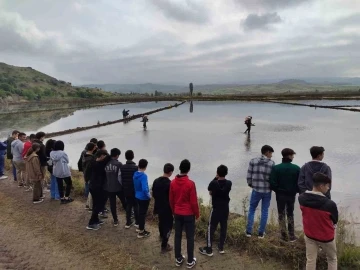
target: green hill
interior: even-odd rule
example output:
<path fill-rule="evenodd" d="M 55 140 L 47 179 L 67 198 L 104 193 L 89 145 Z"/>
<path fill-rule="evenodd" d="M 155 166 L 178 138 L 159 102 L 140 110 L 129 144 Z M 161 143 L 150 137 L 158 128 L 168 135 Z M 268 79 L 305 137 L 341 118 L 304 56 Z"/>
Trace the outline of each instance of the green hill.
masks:
<path fill-rule="evenodd" d="M 97 89 L 92 89 L 85 87 L 73 87 L 70 82 L 62 81 L 35 70 L 30 67 L 19 67 L 8 65 L 4 63 L 0 63 L 0 99 L 12 101 L 27 100 L 41 100 L 46 99 L 69 98 L 85 98 L 89 99 L 107 97 L 113 96 L 113 94 Z"/>

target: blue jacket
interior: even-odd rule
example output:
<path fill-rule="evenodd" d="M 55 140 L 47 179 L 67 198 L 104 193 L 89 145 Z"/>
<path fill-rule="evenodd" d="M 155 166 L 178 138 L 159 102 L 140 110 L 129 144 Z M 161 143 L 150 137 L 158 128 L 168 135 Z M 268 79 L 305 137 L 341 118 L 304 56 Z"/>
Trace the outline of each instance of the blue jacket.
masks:
<path fill-rule="evenodd" d="M 135 197 L 140 200 L 150 200 L 150 195 L 148 183 L 148 179 L 147 175 L 143 172 L 137 171 L 136 173 L 135 171 L 133 178 L 135 193 Z"/>
<path fill-rule="evenodd" d="M 0 155 L 2 156 L 6 154 L 7 147 L 7 143 L 5 142 L 0 142 Z"/>

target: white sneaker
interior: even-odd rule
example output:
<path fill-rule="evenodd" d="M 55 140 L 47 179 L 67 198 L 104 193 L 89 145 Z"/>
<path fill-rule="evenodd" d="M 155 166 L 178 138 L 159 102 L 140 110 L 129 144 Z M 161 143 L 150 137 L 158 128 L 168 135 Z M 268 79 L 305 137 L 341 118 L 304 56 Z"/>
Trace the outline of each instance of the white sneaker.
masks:
<path fill-rule="evenodd" d="M 8 178 L 9 177 L 4 175 L 0 177 L 0 180 L 3 180 Z"/>

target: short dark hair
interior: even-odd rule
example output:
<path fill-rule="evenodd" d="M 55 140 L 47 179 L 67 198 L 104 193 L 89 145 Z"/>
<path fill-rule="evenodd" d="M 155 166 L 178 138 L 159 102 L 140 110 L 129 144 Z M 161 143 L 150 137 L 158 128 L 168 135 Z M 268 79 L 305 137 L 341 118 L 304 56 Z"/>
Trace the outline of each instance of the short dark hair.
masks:
<path fill-rule="evenodd" d="M 63 151 L 65 147 L 64 142 L 60 140 L 59 140 L 57 141 L 56 141 L 54 145 L 54 149 L 55 151 L 59 151 L 59 150 Z"/>
<path fill-rule="evenodd" d="M 168 174 L 174 171 L 174 167 L 171 163 L 167 163 L 164 165 L 163 172 L 166 174 Z"/>
<path fill-rule="evenodd" d="M 89 142 L 86 146 L 85 150 L 88 151 L 93 151 L 94 150 L 96 145 L 92 142 Z"/>
<path fill-rule="evenodd" d="M 228 168 L 224 165 L 220 165 L 217 169 L 217 175 L 220 177 L 225 177 L 228 173 Z"/>
<path fill-rule="evenodd" d="M 190 171 L 191 165 L 190 161 L 186 159 L 185 159 L 183 160 L 182 160 L 179 167 L 180 173 L 188 173 Z"/>
<path fill-rule="evenodd" d="M 43 132 L 39 132 L 37 133 L 36 133 L 35 137 L 37 138 L 35 139 L 39 139 L 38 140 L 46 136 L 47 135 Z"/>
<path fill-rule="evenodd" d="M 96 145 L 98 141 L 96 138 L 92 138 L 90 141 L 90 142 L 95 144 Z"/>
<path fill-rule="evenodd" d="M 148 161 L 145 159 L 140 159 L 138 165 L 139 169 L 146 169 L 147 165 L 148 165 Z"/>
<path fill-rule="evenodd" d="M 14 130 L 12 133 L 12 135 L 16 135 L 20 133 L 18 130 Z"/>
<path fill-rule="evenodd" d="M 29 139 L 31 140 L 36 138 L 35 134 L 30 134 Z"/>
<path fill-rule="evenodd" d="M 296 154 L 294 150 L 289 148 L 284 148 L 281 152 L 281 153 L 284 158 L 292 155 Z"/>
<path fill-rule="evenodd" d="M 101 149 L 105 146 L 105 142 L 102 140 L 101 140 L 97 142 L 97 146 L 100 150 Z"/>
<path fill-rule="evenodd" d="M 321 185 L 322 184 L 331 184 L 331 179 L 329 177 L 322 173 L 318 172 L 313 175 L 313 186 L 317 187 Z"/>
<path fill-rule="evenodd" d="M 111 157 L 115 157 L 120 156 L 121 152 L 118 148 L 113 148 L 112 150 L 111 148 L 110 155 Z"/>
<path fill-rule="evenodd" d="M 264 145 L 261 149 L 261 153 L 263 154 L 267 154 L 265 153 L 269 152 L 273 153 L 274 151 L 274 150 L 271 146 L 267 145 Z"/>
<path fill-rule="evenodd" d="M 320 154 L 321 156 L 325 150 L 324 147 L 318 146 L 314 146 L 310 148 L 310 153 L 313 159 L 317 158 Z"/>
<path fill-rule="evenodd" d="M 106 150 L 98 150 L 95 155 L 97 158 L 105 155 L 109 155 L 108 154 Z"/>
<path fill-rule="evenodd" d="M 18 135 L 18 137 L 26 136 L 26 134 L 22 132 L 21 131 Z"/>
<path fill-rule="evenodd" d="M 132 150 L 128 150 L 125 152 L 125 156 L 126 160 L 128 160 L 132 161 L 134 158 L 134 152 Z"/>

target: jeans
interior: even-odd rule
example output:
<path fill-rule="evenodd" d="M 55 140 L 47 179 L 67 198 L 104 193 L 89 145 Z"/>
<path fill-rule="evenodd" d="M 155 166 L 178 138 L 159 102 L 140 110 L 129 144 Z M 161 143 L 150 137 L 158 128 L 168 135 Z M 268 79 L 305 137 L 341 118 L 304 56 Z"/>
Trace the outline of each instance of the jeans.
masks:
<path fill-rule="evenodd" d="M 227 225 L 229 213 L 229 209 L 228 207 L 224 209 L 221 208 L 213 209 L 212 208 L 211 212 L 208 225 L 207 234 L 207 247 L 211 249 L 212 249 L 212 245 L 214 237 L 214 234 L 216 230 L 219 223 L 220 223 L 220 238 L 219 247 L 221 250 L 224 248 L 224 244 L 226 239 L 227 231 Z"/>
<path fill-rule="evenodd" d="M 287 234 L 285 216 L 287 216 L 288 228 L 289 236 L 291 237 L 295 236 L 294 231 L 294 209 L 295 199 L 296 195 L 289 195 L 278 193 L 276 193 L 277 206 L 278 210 L 278 216 L 281 233 L 281 234 L 284 238 Z"/>
<path fill-rule="evenodd" d="M 335 238 L 333 241 L 326 243 L 321 242 L 313 240 L 305 236 L 306 252 L 307 261 L 306 266 L 306 270 L 316 270 L 316 264 L 319 247 L 320 246 L 325 253 L 327 258 L 328 266 L 327 270 L 337 270 L 337 254 L 336 243 Z"/>
<path fill-rule="evenodd" d="M 181 257 L 182 256 L 181 249 L 182 233 L 183 229 L 185 229 L 187 241 L 187 249 L 188 261 L 189 263 L 193 262 L 194 254 L 194 245 L 195 223 L 195 215 L 187 216 L 175 215 L 175 239 L 174 243 L 175 249 L 175 257 L 176 259 Z"/>
<path fill-rule="evenodd" d="M 117 196 L 120 200 L 124 209 L 126 210 L 126 203 L 125 198 L 123 192 L 119 191 L 120 192 L 110 192 L 109 191 L 108 196 L 110 203 L 110 208 L 114 221 L 118 221 L 117 211 L 116 202 L 116 198 Z"/>
<path fill-rule="evenodd" d="M 247 233 L 252 233 L 254 221 L 255 212 L 260 200 L 262 201 L 261 212 L 261 217 L 260 224 L 258 232 L 259 234 L 263 234 L 265 232 L 266 224 L 267 226 L 268 212 L 269 208 L 271 199 L 271 191 L 267 193 L 261 193 L 254 190 L 253 190 L 251 195 L 250 202 L 250 206 L 248 216 L 247 228 L 246 229 Z"/>
<path fill-rule="evenodd" d="M 150 201 L 151 200 L 141 200 L 137 199 L 138 209 L 138 223 L 140 232 L 145 230 L 145 222 L 148 209 Z"/>
<path fill-rule="evenodd" d="M 4 155 L 0 154 L 0 176 L 3 176 L 4 174 L 5 157 Z"/>
<path fill-rule="evenodd" d="M 69 197 L 70 195 L 71 190 L 72 186 L 72 182 L 71 177 L 67 177 L 65 178 L 55 178 L 57 179 L 58 187 L 60 198 L 64 198 L 64 191 L 63 180 L 66 184 L 65 195 L 65 197 Z"/>
<path fill-rule="evenodd" d="M 85 186 L 84 195 L 85 198 L 88 198 L 89 194 L 89 183 L 87 182 L 85 182 Z"/>
<path fill-rule="evenodd" d="M 127 207 L 126 210 L 126 216 L 127 224 L 131 224 L 132 220 L 131 222 L 132 211 L 134 208 L 135 224 L 139 224 L 138 217 L 138 209 L 137 202 L 135 198 L 135 196 L 126 196 Z"/>
<path fill-rule="evenodd" d="M 54 199 L 58 199 L 56 200 L 60 199 L 59 191 L 58 186 L 57 180 L 55 176 L 51 174 L 50 181 L 50 186 L 51 198 Z"/>
<path fill-rule="evenodd" d="M 13 160 L 11 160 L 12 166 L 12 170 L 14 181 L 17 181 L 17 175 L 16 168 L 14 164 Z"/>
<path fill-rule="evenodd" d="M 159 222 L 158 226 L 159 226 L 160 237 L 162 238 L 162 242 L 161 246 L 162 248 L 166 248 L 168 244 L 168 242 L 173 226 L 174 219 L 171 211 L 167 211 L 169 212 L 161 212 L 158 214 Z"/>
<path fill-rule="evenodd" d="M 90 187 L 90 193 L 92 196 L 93 204 L 92 211 L 92 215 L 89 221 L 89 225 L 93 225 L 98 223 L 99 221 L 99 213 L 103 211 L 104 201 L 106 196 L 104 191 L 101 189 L 91 189 Z"/>

